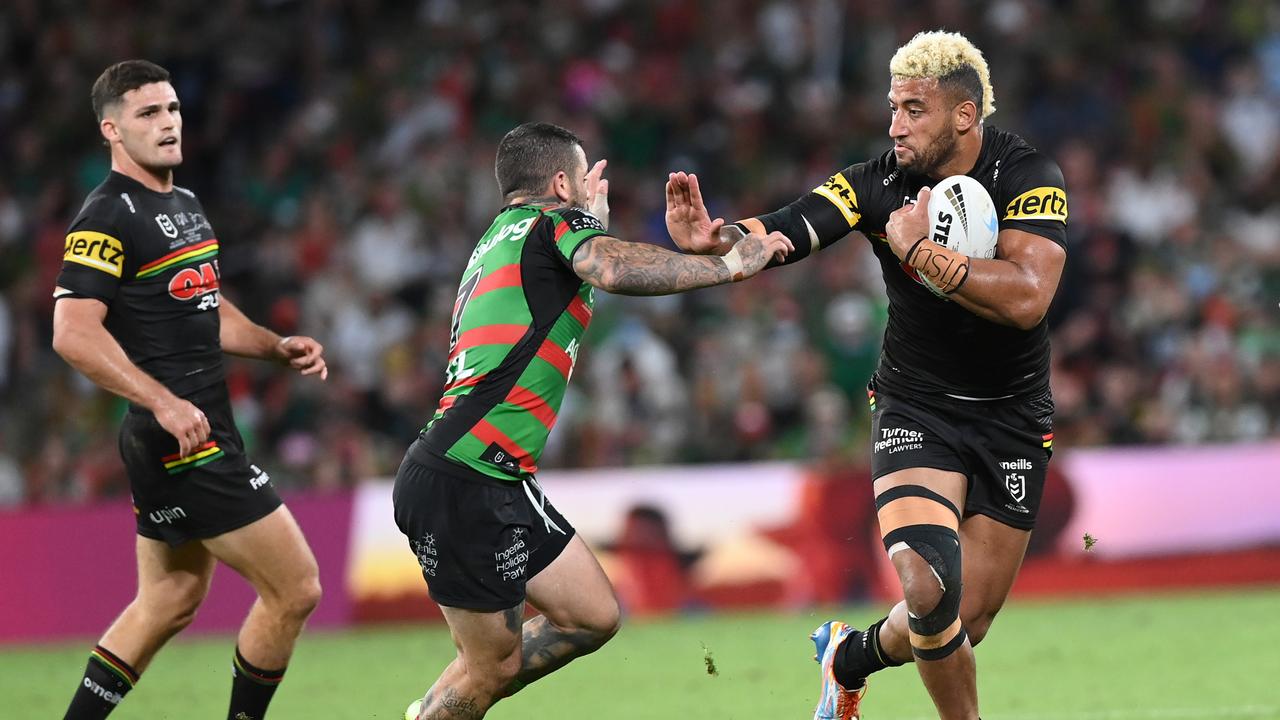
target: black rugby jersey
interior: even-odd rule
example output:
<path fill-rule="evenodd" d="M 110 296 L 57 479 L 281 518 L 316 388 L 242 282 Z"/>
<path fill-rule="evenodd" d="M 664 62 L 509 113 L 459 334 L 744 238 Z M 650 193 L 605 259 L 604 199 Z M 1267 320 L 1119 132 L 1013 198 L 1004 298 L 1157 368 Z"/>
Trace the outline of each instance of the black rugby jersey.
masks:
<path fill-rule="evenodd" d="M 933 179 L 899 170 L 892 149 L 876 159 L 847 167 L 789 206 L 759 218 L 767 230 L 783 230 L 795 243 L 796 251 L 788 255 L 787 264 L 803 258 L 819 247 L 826 247 L 856 229 L 869 239 L 882 268 L 889 301 L 888 322 L 875 382 L 882 390 L 982 399 L 1040 396 L 1049 390 L 1049 342 L 1047 324 L 1043 319 L 1036 327 L 1026 331 L 986 320 L 925 288 L 914 269 L 900 262 L 884 237 L 889 214 L 915 197 L 922 186 L 935 184 Z M 1062 173 L 1056 163 L 1014 134 L 987 125 L 977 163 L 968 174 L 988 189 L 998 214 L 1000 229 L 1016 229 L 1043 236 L 1065 248 L 1067 201 Z"/>
<path fill-rule="evenodd" d="M 62 297 L 96 298 L 109 306 L 104 325 L 132 362 L 182 398 L 225 380 L 220 340 L 218 242 L 196 195 L 176 185 L 172 192 L 159 193 L 122 174 L 112 171 L 104 182 L 92 191 L 69 228 L 65 241 L 64 260 L 56 285 L 67 291 Z"/>

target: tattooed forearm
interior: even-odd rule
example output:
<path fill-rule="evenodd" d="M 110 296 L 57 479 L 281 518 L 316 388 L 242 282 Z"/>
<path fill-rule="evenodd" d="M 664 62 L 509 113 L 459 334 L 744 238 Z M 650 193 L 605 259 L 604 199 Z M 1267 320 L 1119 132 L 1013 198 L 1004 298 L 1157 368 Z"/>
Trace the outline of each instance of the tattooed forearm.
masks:
<path fill-rule="evenodd" d="M 574 270 L 584 281 L 609 292 L 627 295 L 661 295 L 726 283 L 732 279 L 724 261 L 718 257 L 682 255 L 648 244 L 622 241 L 608 236 L 600 236 L 591 240 L 574 256 Z"/>

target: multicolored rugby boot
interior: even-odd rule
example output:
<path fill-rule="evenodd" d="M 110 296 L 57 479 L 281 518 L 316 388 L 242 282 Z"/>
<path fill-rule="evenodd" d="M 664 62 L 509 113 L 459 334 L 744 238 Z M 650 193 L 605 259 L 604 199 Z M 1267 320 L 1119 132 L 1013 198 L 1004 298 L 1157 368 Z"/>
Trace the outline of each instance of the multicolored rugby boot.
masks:
<path fill-rule="evenodd" d="M 841 621 L 830 621 L 818 627 L 810 636 L 815 645 L 815 653 L 814 660 L 820 663 L 822 676 L 821 696 L 812 720 L 859 720 L 860 716 L 859 706 L 867 687 L 866 682 L 855 690 L 847 690 L 834 678 L 833 669 L 835 651 L 846 637 L 856 630 Z"/>

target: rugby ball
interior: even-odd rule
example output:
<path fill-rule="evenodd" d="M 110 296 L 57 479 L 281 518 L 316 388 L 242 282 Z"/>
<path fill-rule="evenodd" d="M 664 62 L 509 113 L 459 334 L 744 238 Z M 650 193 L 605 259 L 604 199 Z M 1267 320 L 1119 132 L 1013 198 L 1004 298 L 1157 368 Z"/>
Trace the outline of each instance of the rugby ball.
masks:
<path fill-rule="evenodd" d="M 998 219 L 993 201 L 986 189 L 975 179 L 962 175 L 954 175 L 941 180 L 932 189 L 928 206 L 928 212 L 931 224 L 929 239 L 940 245 L 969 257 L 988 259 L 994 258 L 998 234 Z M 926 279 L 922 277 L 926 285 L 936 292 L 936 288 Z"/>

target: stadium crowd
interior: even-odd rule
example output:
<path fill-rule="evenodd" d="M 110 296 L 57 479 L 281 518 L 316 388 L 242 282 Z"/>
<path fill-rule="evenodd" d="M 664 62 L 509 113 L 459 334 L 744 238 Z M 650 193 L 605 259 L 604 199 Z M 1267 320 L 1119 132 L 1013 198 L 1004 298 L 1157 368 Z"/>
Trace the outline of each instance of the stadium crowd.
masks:
<path fill-rule="evenodd" d="M 887 62 L 892 50 L 919 30 L 943 27 L 967 33 L 990 59 L 998 109 L 991 122 L 1018 132 L 1060 161 L 1070 203 L 1068 266 L 1052 314 L 1057 446 L 1245 441 L 1280 434 L 1280 8 L 1266 0 L 1110 3 L 1099 0 L 923 0 L 904 4 L 831 0 L 724 2 L 577 0 L 517 3 L 242 0 L 227 3 L 9 0 L 0 11 L 0 504 L 82 501 L 128 493 L 115 441 L 123 405 L 78 376 L 50 350 L 52 294 L 67 223 L 109 167 L 89 106 L 89 86 L 104 66 L 142 56 L 169 68 L 183 105 L 185 162 L 176 180 L 199 194 L 220 239 L 223 291 L 253 317 L 282 332 L 307 332 L 325 343 L 333 372 L 327 383 L 232 360 L 229 383 L 250 454 L 284 487 L 341 487 L 391 472 L 438 400 L 458 273 L 500 204 L 492 170 L 496 140 L 519 122 L 540 118 L 570 127 L 583 136 L 589 158 L 609 158 L 613 235 L 665 245 L 662 186 L 670 169 L 698 172 L 714 215 L 733 219 L 779 207 L 846 165 L 887 150 Z M 597 297 L 597 311 L 544 466 L 554 468 L 792 457 L 863 462 L 868 421 L 863 385 L 874 366 L 887 309 L 877 267 L 864 239 L 854 235 L 814 259 L 733 286 L 666 298 Z"/>

